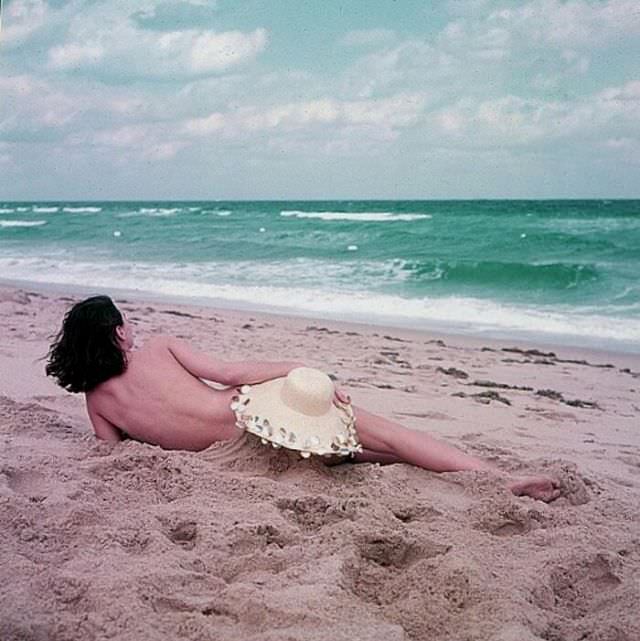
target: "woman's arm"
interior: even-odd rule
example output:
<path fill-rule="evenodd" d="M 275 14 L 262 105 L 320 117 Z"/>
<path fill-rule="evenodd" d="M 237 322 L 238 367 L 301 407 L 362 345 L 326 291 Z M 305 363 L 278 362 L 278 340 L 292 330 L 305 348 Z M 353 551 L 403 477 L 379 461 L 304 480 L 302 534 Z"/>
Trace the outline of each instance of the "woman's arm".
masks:
<path fill-rule="evenodd" d="M 113 443 L 121 441 L 122 437 L 120 430 L 96 411 L 88 396 L 86 398 L 86 405 L 89 417 L 96 436 L 100 439 Z"/>
<path fill-rule="evenodd" d="M 292 370 L 296 368 L 305 366 L 303 363 L 290 361 L 279 361 L 275 362 L 247 360 L 229 363 L 230 367 L 230 377 L 228 385 L 237 386 L 245 384 L 254 384 L 285 376 Z"/>
<path fill-rule="evenodd" d="M 291 361 L 270 362 L 249 360 L 245 361 L 224 361 L 194 350 L 186 341 L 172 337 L 166 337 L 167 345 L 170 352 L 185 369 L 197 377 L 231 386 L 235 386 L 258 383 L 287 375 L 293 369 L 304 366 L 303 363 Z"/>

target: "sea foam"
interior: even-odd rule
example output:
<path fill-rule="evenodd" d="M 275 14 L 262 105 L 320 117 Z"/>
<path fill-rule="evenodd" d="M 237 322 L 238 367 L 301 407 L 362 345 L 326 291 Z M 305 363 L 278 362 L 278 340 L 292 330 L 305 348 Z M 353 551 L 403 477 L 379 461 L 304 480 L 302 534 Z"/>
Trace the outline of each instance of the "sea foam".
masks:
<path fill-rule="evenodd" d="M 532 336 L 550 339 L 565 337 L 582 343 L 623 342 L 640 352 L 640 326 L 635 318 L 604 316 L 607 310 L 568 308 L 563 309 L 510 304 L 467 296 L 451 296 L 410 298 L 390 293 L 350 289 L 348 283 L 337 285 L 334 281 L 332 289 L 316 285 L 312 287 L 288 286 L 285 282 L 274 284 L 270 276 L 281 275 L 284 264 L 266 265 L 260 282 L 255 280 L 240 282 L 231 278 L 231 272 L 243 273 L 231 263 L 210 263 L 186 266 L 177 264 L 93 263 L 52 258 L 47 259 L 41 257 L 23 258 L 16 257 L 0 259 L 0 271 L 5 278 L 71 285 L 85 285 L 88 281 L 96 288 L 114 288 L 172 296 L 196 298 L 246 309 L 269 310 L 298 315 L 378 323 L 512 337 Z"/>
<path fill-rule="evenodd" d="M 312 212 L 292 210 L 283 210 L 279 214 L 284 217 L 293 217 L 303 219 L 318 219 L 326 221 L 344 221 L 367 222 L 385 222 L 400 221 L 409 222 L 417 220 L 433 218 L 428 214 L 406 213 L 378 212 L 334 212 L 330 211 L 324 212 Z"/>
<path fill-rule="evenodd" d="M 102 211 L 102 207 L 64 207 L 62 212 L 73 213 L 98 213 Z"/>
<path fill-rule="evenodd" d="M 179 208 L 139 208 L 141 209 L 116 214 L 116 217 L 120 218 L 124 218 L 140 216 L 153 217 L 169 217 L 175 215 L 183 209 Z"/>
<path fill-rule="evenodd" d="M 0 228 L 23 227 L 34 227 L 41 226 L 47 224 L 47 221 L 42 220 L 40 221 L 11 220 L 10 220 L 0 220 Z"/>

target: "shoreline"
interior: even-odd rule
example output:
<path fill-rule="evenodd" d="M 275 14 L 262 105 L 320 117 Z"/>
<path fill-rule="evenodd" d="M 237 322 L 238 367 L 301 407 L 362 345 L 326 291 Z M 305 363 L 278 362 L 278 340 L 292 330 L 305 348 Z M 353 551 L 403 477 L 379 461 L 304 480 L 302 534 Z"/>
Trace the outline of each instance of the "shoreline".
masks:
<path fill-rule="evenodd" d="M 278 309 L 272 310 L 223 300 L 155 293 L 149 291 L 114 288 L 101 288 L 24 280 L 0 278 L 0 288 L 32 291 L 62 295 L 83 296 L 106 293 L 116 300 L 133 299 L 132 302 L 147 303 L 213 310 L 236 315 L 250 315 L 292 321 L 297 320 L 301 323 L 327 323 L 348 328 L 360 329 L 373 333 L 395 333 L 415 337 L 434 337 L 447 341 L 455 341 L 472 347 L 487 343 L 502 348 L 509 348 L 526 343 L 530 349 L 555 353 L 560 350 L 577 358 L 590 358 L 615 359 L 640 369 L 640 345 L 631 345 L 619 341 L 613 346 L 587 345 L 574 342 L 562 343 L 557 335 L 558 341 L 546 340 L 545 335 L 528 335 L 523 332 L 513 334 L 488 331 L 484 334 L 460 331 L 447 331 L 438 326 L 412 327 L 407 325 L 382 322 L 367 322 L 355 319 L 340 319 L 332 317 L 315 316 L 304 312 L 296 313 Z"/>

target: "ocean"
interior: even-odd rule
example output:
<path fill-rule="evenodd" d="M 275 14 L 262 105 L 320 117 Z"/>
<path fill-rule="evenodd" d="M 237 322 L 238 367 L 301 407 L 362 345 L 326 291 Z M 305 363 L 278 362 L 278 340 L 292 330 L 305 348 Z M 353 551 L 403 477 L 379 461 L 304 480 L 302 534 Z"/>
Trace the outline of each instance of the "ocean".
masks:
<path fill-rule="evenodd" d="M 579 345 L 640 353 L 640 200 L 452 201 L 339 201 L 37 202 L 0 202 L 0 279 L 85 287 L 101 292 L 131 291 L 229 307 L 504 338 L 531 338 L 545 343 Z"/>

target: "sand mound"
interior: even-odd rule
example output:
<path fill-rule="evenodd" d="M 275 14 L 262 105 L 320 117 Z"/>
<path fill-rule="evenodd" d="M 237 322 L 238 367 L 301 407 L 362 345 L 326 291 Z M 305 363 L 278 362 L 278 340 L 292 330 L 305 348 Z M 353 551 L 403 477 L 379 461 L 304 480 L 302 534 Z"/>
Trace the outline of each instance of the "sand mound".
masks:
<path fill-rule="evenodd" d="M 637 359 L 610 354 L 568 353 L 446 337 L 319 322 L 165 304 L 119 301 L 134 322 L 140 340 L 165 332 L 186 337 L 195 345 L 221 357 L 279 359 L 285 343 L 288 357 L 336 372 L 358 404 L 418 429 L 424 429 L 516 473 L 548 472 L 559 478 L 564 496 L 550 505 L 512 496 L 492 475 L 477 473 L 434 474 L 404 465 L 345 464 L 333 467 L 265 447 L 245 437 L 195 453 L 171 452 L 129 441 L 113 446 L 96 441 L 90 432 L 81 397 L 65 394 L 43 376 L 41 357 L 72 298 L 0 287 L 0 516 L 0 641 L 172 640 L 215 641 L 639 641 L 637 609 L 640 598 L 640 442 L 638 436 Z"/>
<path fill-rule="evenodd" d="M 608 496 L 606 488 L 590 488 L 571 465 L 557 461 L 546 465 L 561 478 L 569 496 L 551 505 L 512 496 L 487 474 L 467 473 L 436 475 L 403 465 L 346 464 L 328 468 L 318 460 L 305 461 L 285 451 L 270 450 L 250 438 L 216 445 L 201 453 L 168 452 L 132 441 L 113 446 L 93 441 L 37 403 L 18 403 L 1 398 L 3 438 L 14 436 L 0 459 L 0 521 L 3 525 L 2 568 L 11 568 L 11 578 L 0 586 L 2 641 L 26 640 L 145 639 L 305 640 L 498 639 L 502 641 L 597 639 L 601 641 L 635 641 L 640 633 L 635 611 L 640 595 L 634 576 L 640 564 L 637 516 L 632 506 Z"/>

